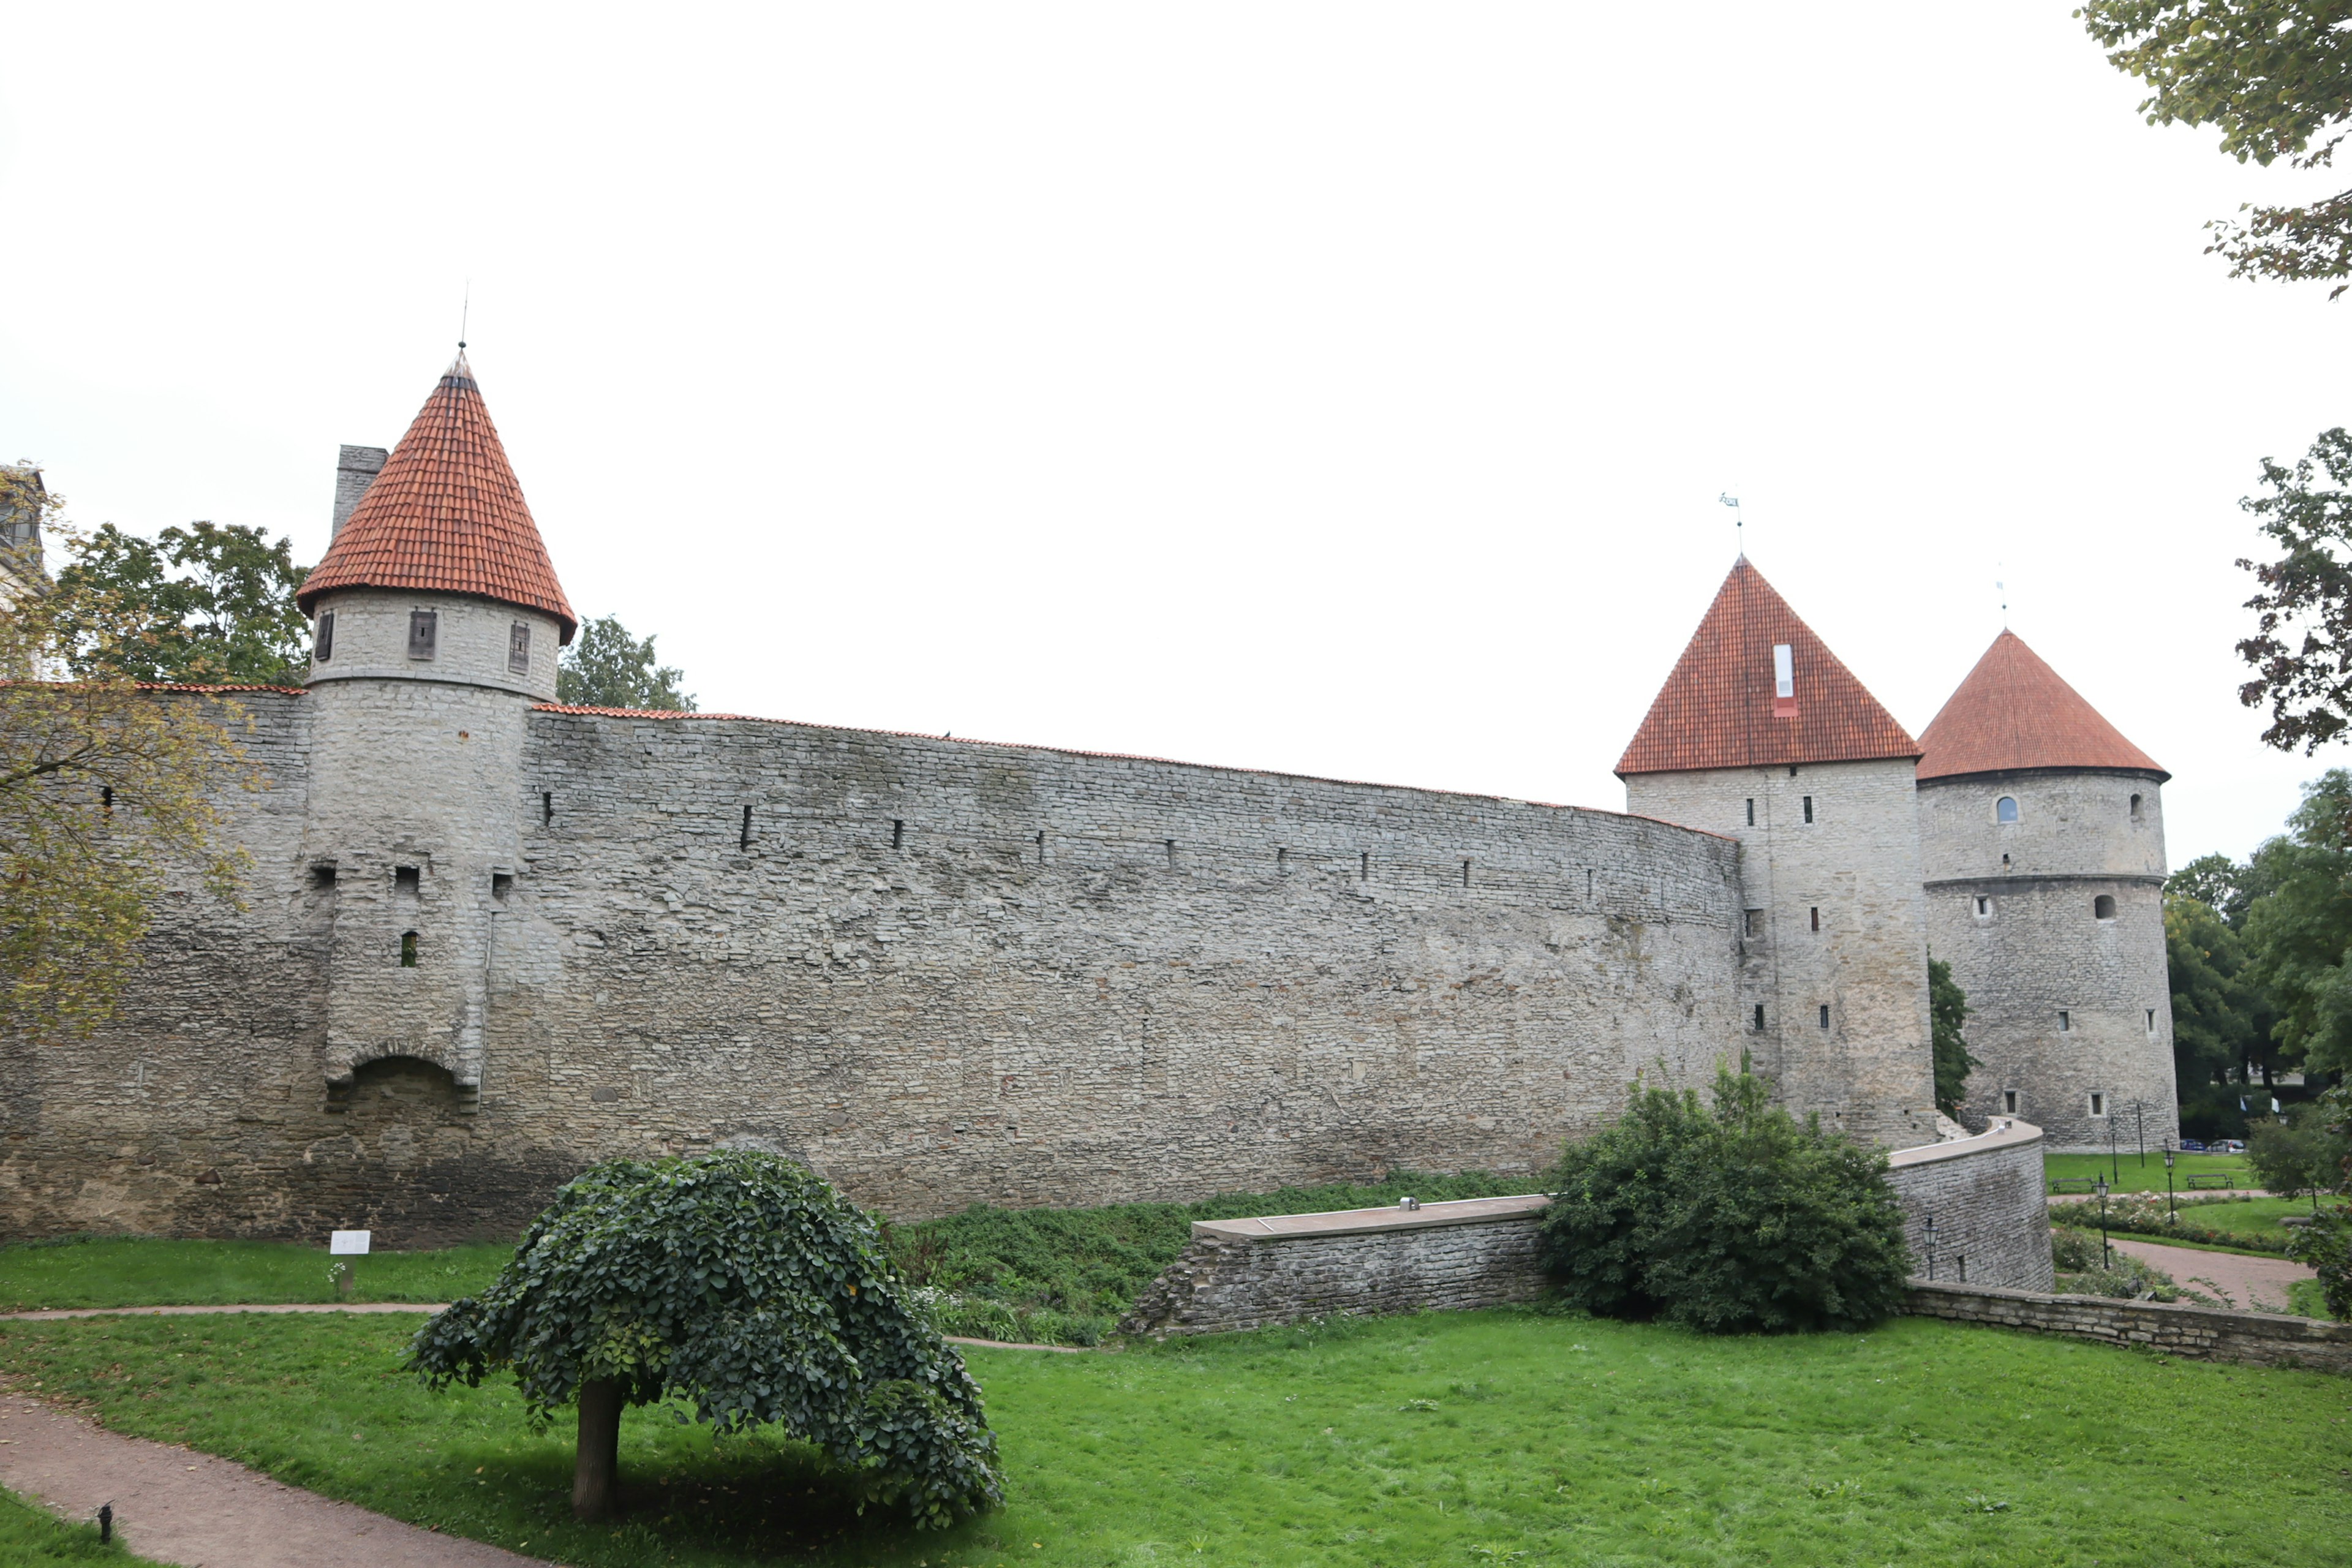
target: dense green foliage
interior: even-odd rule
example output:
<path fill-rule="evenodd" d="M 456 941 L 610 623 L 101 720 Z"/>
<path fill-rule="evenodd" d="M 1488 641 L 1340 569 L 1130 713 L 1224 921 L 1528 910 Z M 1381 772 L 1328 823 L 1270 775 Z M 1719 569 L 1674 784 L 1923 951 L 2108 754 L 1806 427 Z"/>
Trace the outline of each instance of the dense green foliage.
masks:
<path fill-rule="evenodd" d="M 714 1428 L 732 1436 L 768 1424 L 819 1447 L 863 1497 L 908 1507 L 919 1522 L 940 1526 L 1000 1500 L 994 1439 L 961 1358 L 906 1299 L 907 1288 L 869 1219 L 803 1166 L 772 1155 L 731 1151 L 692 1160 L 605 1163 L 569 1183 L 528 1232 L 499 1279 L 480 1296 L 458 1300 L 416 1332 L 411 1363 L 435 1388 L 510 1369 L 530 1411 L 543 1418 L 593 1380 L 622 1383 L 629 1405 L 680 1400 Z"/>
<path fill-rule="evenodd" d="M 47 1510 L 0 1489 L 0 1563 L 14 1568 L 45 1568 L 50 1564 L 104 1563 L 121 1568 L 161 1568 L 147 1559 L 134 1556 L 118 1541 L 101 1546 L 97 1525 L 58 1520 Z"/>
<path fill-rule="evenodd" d="M 2284 1196 L 2312 1194 L 2315 1205 L 2317 1194 L 2334 1190 L 2344 1181 L 2344 1163 L 2352 1147 L 2341 1133 L 2331 1129 L 2318 1106 L 2307 1103 L 2289 1108 L 2284 1122 L 2266 1119 L 2254 1127 L 2248 1140 L 2247 1159 L 2267 1190 Z"/>
<path fill-rule="evenodd" d="M 2271 889 L 2250 905 L 2245 925 L 2252 976 L 2280 1016 L 2273 1030 L 2279 1062 L 2317 1072 L 2352 1068 L 2352 773 L 2335 768 L 2309 784 L 2284 837 L 2272 839 L 2257 852 Z"/>
<path fill-rule="evenodd" d="M 1965 991 L 1953 980 L 1948 962 L 1930 958 L 1929 967 L 1929 996 L 1935 1101 L 1947 1115 L 1956 1116 L 1966 1095 L 1966 1081 L 1970 1069 L 1979 1062 L 1969 1053 L 1962 1029 L 1969 1013 Z"/>
<path fill-rule="evenodd" d="M 2260 563 L 2242 558 L 2236 564 L 2255 574 L 2258 590 L 2246 606 L 2258 612 L 2255 634 L 2239 642 L 2238 652 L 2256 673 L 2239 691 L 2247 707 L 2269 704 L 2271 723 L 2262 739 L 2281 750 L 2311 752 L 2343 734 L 2352 719 L 2352 436 L 2340 426 L 2323 432 L 2291 470 L 2266 458 L 2261 467 L 2269 492 L 2241 501 L 2280 551 L 2277 560 Z"/>
<path fill-rule="evenodd" d="M 293 598 L 308 571 L 293 563 L 290 539 L 270 540 L 257 527 L 196 521 L 186 528 L 166 527 L 152 541 L 104 524 L 92 534 L 68 542 L 73 559 L 58 574 L 59 587 L 137 609 L 138 634 L 127 637 L 98 620 L 68 616 L 68 664 L 75 675 L 86 678 L 201 684 L 288 684 L 307 668 L 309 622 Z"/>
<path fill-rule="evenodd" d="M 558 674 L 558 701 L 568 705 L 659 711 L 697 711 L 696 698 L 680 690 L 681 669 L 659 665 L 653 636 L 635 640 L 615 616 L 607 616 L 582 622 L 572 644 L 561 654 Z"/>
<path fill-rule="evenodd" d="M 2221 132 L 2221 150 L 2241 161 L 2267 164 L 2282 157 L 2298 170 L 2329 166 L 2352 108 L 2352 41 L 2342 0 L 2087 0 L 2077 12 L 2116 67 L 2144 80 L 2151 93 L 2138 107 L 2152 124 L 2212 125 Z M 2352 191 L 2298 205 L 2254 207 L 2244 224 L 2216 221 L 2213 249 L 2231 258 L 2233 276 L 2296 280 L 2352 279 Z M 2330 299 L 2352 285 L 2339 281 Z"/>
<path fill-rule="evenodd" d="M 113 1429 L 225 1455 L 280 1479 L 408 1520 L 579 1568 L 746 1568 L 752 1563 L 876 1568 L 1081 1568 L 1183 1562 L 1223 1568 L 1636 1564 L 1702 1567 L 2161 1563 L 2208 1568 L 2305 1568 L 2342 1560 L 2352 1525 L 2345 1380 L 2320 1373 L 2183 1362 L 2054 1338 L 1902 1317 L 1865 1334 L 1726 1338 L 1582 1318 L 1485 1311 L 1344 1322 L 1097 1355 L 971 1351 L 1012 1479 L 1004 1509 L 935 1533 L 832 1500 L 814 1455 L 766 1431 L 737 1438 L 664 1418 L 630 1421 L 624 1439 L 625 1523 L 581 1526 L 568 1516 L 569 1442 L 532 1429 L 510 1384 L 461 1401 L 432 1396 L 399 1370 L 409 1320 L 336 1317 L 124 1320 L 0 1324 L 0 1370 L 78 1402 Z M 2295 1454 L 2247 1479 L 2251 1449 Z"/>
<path fill-rule="evenodd" d="M 1406 1195 L 1433 1201 L 1513 1194 L 1536 1189 L 1532 1179 L 1471 1173 L 1441 1176 L 1398 1173 L 1374 1184 L 1340 1184 L 1259 1194 L 1231 1194 L 1192 1204 L 1133 1204 L 1075 1209 L 1004 1209 L 983 1206 L 887 1232 L 893 1252 L 910 1279 L 937 1292 L 933 1308 L 946 1331 L 981 1338 L 1088 1345 L 1106 1336 L 1144 1288 L 1182 1251 L 1195 1220 L 1385 1206 Z"/>
<path fill-rule="evenodd" d="M 1885 1155 L 1771 1105 L 1766 1086 L 1752 1075 L 1718 1072 L 1711 1111 L 1694 1093 L 1639 1089 L 1622 1120 L 1565 1151 L 1542 1226 L 1543 1254 L 1566 1301 L 1600 1315 L 1665 1321 L 1716 1332 L 1815 1330 L 1871 1324 L 1898 1310 L 1909 1264 L 1900 1210 L 1884 1178 Z"/>
<path fill-rule="evenodd" d="M 2213 906 L 2189 896 L 2168 893 L 2163 912 L 2172 1008 L 2176 1076 L 2185 1106 L 2202 1087 L 2215 1084 L 2246 1060 L 2258 1059 L 2267 1045 L 2272 1016 L 2263 992 L 2251 982 L 2242 940 Z"/>
<path fill-rule="evenodd" d="M 2063 1293 L 2171 1301 L 2200 1293 L 2179 1289 L 2170 1276 L 2129 1255 L 2105 1247 L 2097 1232 L 2061 1225 L 2053 1228 L 2053 1254 L 2057 1290 Z"/>
<path fill-rule="evenodd" d="M 2339 1321 L 2352 1321 L 2352 1205 L 2336 1205 L 2318 1213 L 2308 1226 L 2297 1229 L 2289 1239 L 2288 1256 L 2315 1268 L 2327 1315 Z"/>

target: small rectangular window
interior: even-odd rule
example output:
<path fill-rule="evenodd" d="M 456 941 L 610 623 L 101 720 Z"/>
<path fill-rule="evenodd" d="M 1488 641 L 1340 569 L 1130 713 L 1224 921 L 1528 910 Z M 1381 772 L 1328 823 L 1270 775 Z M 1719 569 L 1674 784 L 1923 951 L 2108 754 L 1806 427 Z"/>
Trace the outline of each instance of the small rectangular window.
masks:
<path fill-rule="evenodd" d="M 2019 1111 L 2019 1094 L 2015 1089 L 2003 1090 L 2002 1098 L 2004 1113 L 2013 1115 Z"/>
<path fill-rule="evenodd" d="M 1471 885 L 1471 868 L 1472 863 L 1470 859 L 1465 858 L 1461 862 L 1462 884 L 1465 889 Z"/>
<path fill-rule="evenodd" d="M 2156 1011 L 2152 1008 L 2147 1010 L 2147 1031 L 2151 1037 L 2158 1033 Z"/>
<path fill-rule="evenodd" d="M 314 661 L 322 664 L 330 661 L 332 654 L 334 624 L 334 612 L 323 612 L 318 616 L 314 642 Z"/>
<path fill-rule="evenodd" d="M 437 612 L 431 610 L 414 610 L 410 618 L 407 651 L 407 658 L 415 660 L 430 660 L 435 659 L 437 641 Z"/>
<path fill-rule="evenodd" d="M 1989 917 L 1991 912 L 1990 897 L 1979 896 L 1975 899 L 1975 913 L 1980 918 Z"/>
<path fill-rule="evenodd" d="M 1817 932 L 1821 930 L 1821 914 L 1818 907 L 1810 907 L 1811 930 Z"/>
<path fill-rule="evenodd" d="M 1172 868 L 1177 865 L 1177 840 L 1171 838 L 1164 841 L 1167 864 Z"/>
<path fill-rule="evenodd" d="M 1746 799 L 1745 805 L 1746 810 L 1746 826 L 1752 827 L 1756 823 L 1755 799 L 1750 797 Z"/>
<path fill-rule="evenodd" d="M 552 798 L 551 792 L 542 792 L 542 826 L 552 823 Z"/>
<path fill-rule="evenodd" d="M 1360 880 L 1368 881 L 1370 870 L 1370 857 L 1369 852 L 1362 852 L 1360 857 Z"/>
<path fill-rule="evenodd" d="M 527 623 L 514 622 L 510 626 L 509 666 L 511 674 L 528 674 L 530 667 L 530 627 Z"/>
<path fill-rule="evenodd" d="M 1802 819 L 1805 824 L 1814 823 L 1813 796 L 1806 795 L 1802 797 Z"/>
<path fill-rule="evenodd" d="M 395 867 L 395 893 L 414 897 L 419 894 L 421 884 L 420 868 L 410 866 Z"/>
<path fill-rule="evenodd" d="M 1766 1028 L 1765 1016 L 1765 1006 L 1759 1003 L 1753 1008 L 1753 1028 L 1759 1033 Z"/>
<path fill-rule="evenodd" d="M 2089 1114 L 2094 1117 L 2101 1117 L 2105 1115 L 2105 1097 L 2101 1093 L 2094 1092 L 2089 1095 Z"/>
<path fill-rule="evenodd" d="M 1751 939 L 1760 937 L 1763 930 L 1764 910 L 1760 909 L 1749 909 L 1745 911 L 1745 935 Z"/>
<path fill-rule="evenodd" d="M 1277 873 L 1281 875 L 1288 875 L 1287 858 L 1287 848 L 1277 847 L 1276 857 Z"/>
<path fill-rule="evenodd" d="M 2068 1010 L 2060 1010 L 2058 1014 L 2058 1022 L 2060 1033 L 2066 1033 L 2071 1032 L 2071 1016 Z"/>
<path fill-rule="evenodd" d="M 1819 1026 L 1825 1030 L 1831 1027 L 1831 1010 L 1829 1005 L 1823 1004 L 1819 1006 Z"/>
<path fill-rule="evenodd" d="M 903 847 L 904 819 L 893 819 L 891 844 L 891 847 L 898 849 Z"/>
<path fill-rule="evenodd" d="M 739 837 L 739 848 L 747 849 L 751 841 L 753 810 L 752 806 L 747 804 L 742 807 L 740 829 Z"/>
<path fill-rule="evenodd" d="M 515 880 L 511 873 L 493 873 L 491 879 L 491 889 L 494 900 L 504 902 L 509 897 Z"/>
<path fill-rule="evenodd" d="M 314 889 L 323 890 L 334 889 L 337 881 L 337 868 L 332 865 L 319 865 L 311 868 L 311 882 Z"/>
<path fill-rule="evenodd" d="M 1775 693 L 1776 699 L 1786 700 L 1793 698 L 1793 668 L 1791 645 L 1775 645 L 1772 651 L 1774 668 Z"/>
<path fill-rule="evenodd" d="M 418 945 L 419 936 L 416 931 L 411 931 L 403 933 L 400 940 L 399 959 L 400 966 L 405 968 L 415 968 L 418 966 Z"/>

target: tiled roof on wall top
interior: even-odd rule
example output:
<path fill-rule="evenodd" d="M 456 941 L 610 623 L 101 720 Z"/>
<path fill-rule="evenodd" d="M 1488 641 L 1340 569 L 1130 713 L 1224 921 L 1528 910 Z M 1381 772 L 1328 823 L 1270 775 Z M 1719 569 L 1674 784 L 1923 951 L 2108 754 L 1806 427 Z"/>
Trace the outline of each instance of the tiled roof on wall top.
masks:
<path fill-rule="evenodd" d="M 1743 554 L 1735 564 L 1614 771 L 1621 776 L 1736 767 L 1916 757 L 1922 748 L 1802 621 Z M 1778 648 L 1788 648 L 1789 691 L 1780 692 Z"/>
<path fill-rule="evenodd" d="M 542 611 L 560 621 L 562 640 L 569 644 L 578 626 L 462 350 L 297 595 L 307 614 L 322 594 L 338 589 L 363 587 L 463 595 Z"/>
<path fill-rule="evenodd" d="M 2151 758 L 2126 739 L 2013 632 L 2003 630 L 1924 731 L 1920 779 L 2023 769 L 2072 768 L 2136 771 L 2170 776 Z"/>

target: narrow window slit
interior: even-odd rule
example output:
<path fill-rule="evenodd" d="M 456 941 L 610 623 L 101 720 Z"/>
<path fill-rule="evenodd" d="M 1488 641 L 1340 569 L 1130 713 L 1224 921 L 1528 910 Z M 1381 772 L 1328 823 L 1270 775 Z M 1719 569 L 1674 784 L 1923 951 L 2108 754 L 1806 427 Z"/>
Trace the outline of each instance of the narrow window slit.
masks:
<path fill-rule="evenodd" d="M 891 847 L 895 849 L 902 847 L 903 843 L 904 823 L 903 819 L 893 819 L 891 841 Z"/>
<path fill-rule="evenodd" d="M 1802 821 L 1807 825 L 1814 822 L 1814 813 L 1813 797 L 1806 795 L 1802 799 Z"/>
<path fill-rule="evenodd" d="M 747 849 L 751 841 L 753 813 L 753 807 L 747 804 L 742 806 L 740 830 L 739 839 L 739 847 Z"/>
<path fill-rule="evenodd" d="M 1811 927 L 1811 931 L 1818 932 L 1821 929 L 1821 913 L 1818 907 L 1810 907 Z"/>
<path fill-rule="evenodd" d="M 1467 889 L 1471 884 L 1471 868 L 1472 863 L 1470 859 L 1465 858 L 1461 862 L 1462 877 L 1462 885 Z"/>
<path fill-rule="evenodd" d="M 418 953 L 419 933 L 414 931 L 403 932 L 400 941 L 400 966 L 406 968 L 415 968 L 418 966 Z"/>
<path fill-rule="evenodd" d="M 1171 837 L 1164 841 L 1167 863 L 1172 868 L 1177 865 L 1177 841 Z"/>
<path fill-rule="evenodd" d="M 551 823 L 553 814 L 551 792 L 542 792 L 541 801 L 542 810 L 542 826 Z"/>

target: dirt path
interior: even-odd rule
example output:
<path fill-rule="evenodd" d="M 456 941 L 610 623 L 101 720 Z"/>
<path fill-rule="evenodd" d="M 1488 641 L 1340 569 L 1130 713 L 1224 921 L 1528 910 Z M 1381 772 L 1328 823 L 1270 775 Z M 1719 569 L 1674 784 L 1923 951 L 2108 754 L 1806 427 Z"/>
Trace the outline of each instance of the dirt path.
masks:
<path fill-rule="evenodd" d="M 370 1568 L 530 1568 L 541 1562 L 492 1547 L 436 1533 L 290 1487 L 219 1458 L 104 1431 L 91 1423 L 13 1392 L 0 1392 L 0 1486 L 41 1500 L 64 1518 L 88 1521 L 104 1502 L 113 1504 L 117 1537 L 138 1554 L 189 1568 L 319 1568 L 331 1564 L 366 1564 Z"/>
<path fill-rule="evenodd" d="M 2118 1236 L 2112 1238 L 2115 1248 L 2164 1271 L 2183 1286 L 2214 1294 L 2210 1289 L 2194 1283 L 2195 1277 L 2212 1281 L 2239 1309 L 2285 1312 L 2290 1285 L 2295 1280 L 2316 1278 L 2312 1267 L 2283 1258 L 2199 1250 Z"/>

